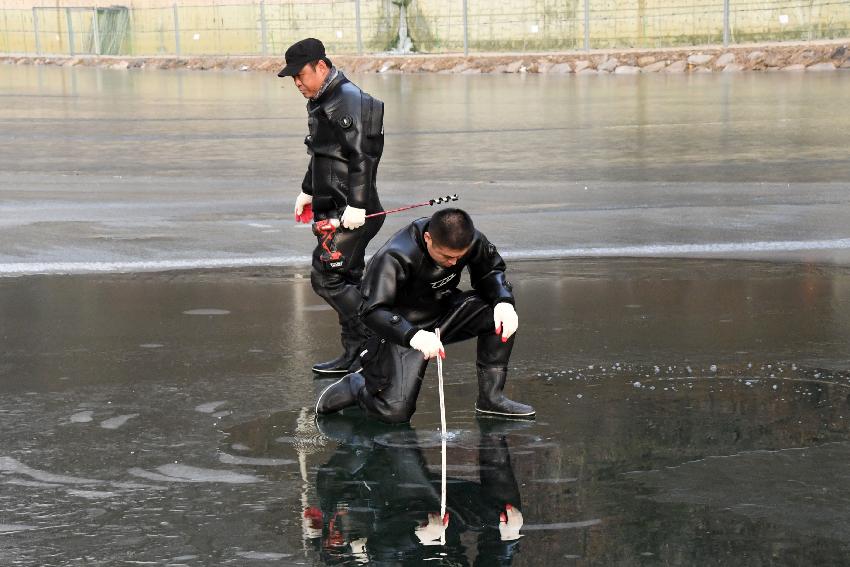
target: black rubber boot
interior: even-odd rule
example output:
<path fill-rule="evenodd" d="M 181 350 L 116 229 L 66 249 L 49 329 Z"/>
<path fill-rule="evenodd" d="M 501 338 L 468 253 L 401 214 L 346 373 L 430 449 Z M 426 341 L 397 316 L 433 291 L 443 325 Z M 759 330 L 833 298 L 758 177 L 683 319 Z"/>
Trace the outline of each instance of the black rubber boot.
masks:
<path fill-rule="evenodd" d="M 535 411 L 531 406 L 510 400 L 503 395 L 503 391 L 506 381 L 507 367 L 487 367 L 478 365 L 477 368 L 479 391 L 478 399 L 475 407 L 476 411 L 482 414 L 500 417 L 528 419 L 535 417 Z"/>
<path fill-rule="evenodd" d="M 344 324 L 341 331 L 341 343 L 343 347 L 343 353 L 335 359 L 326 362 L 318 363 L 312 366 L 312 371 L 324 377 L 336 375 L 343 375 L 360 370 L 359 360 L 358 359 L 364 345 L 366 339 L 364 331 L 359 321 L 355 321 Z"/>
<path fill-rule="evenodd" d="M 365 385 L 365 379 L 360 373 L 351 373 L 344 376 L 323 390 L 319 396 L 317 401 L 315 410 L 317 415 L 325 415 L 337 412 L 348 407 L 356 405 L 359 392 Z"/>

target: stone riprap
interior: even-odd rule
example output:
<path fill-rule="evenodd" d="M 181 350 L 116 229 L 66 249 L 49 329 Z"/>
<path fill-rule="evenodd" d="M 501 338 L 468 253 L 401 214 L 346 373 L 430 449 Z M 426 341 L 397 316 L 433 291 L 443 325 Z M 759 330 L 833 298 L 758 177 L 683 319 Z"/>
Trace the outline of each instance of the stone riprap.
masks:
<path fill-rule="evenodd" d="M 468 56 L 445 54 L 438 55 L 420 54 L 405 56 L 374 54 L 366 56 L 336 56 L 332 59 L 341 68 L 351 73 L 447 73 L 463 74 L 486 73 L 601 74 L 773 71 L 826 71 L 850 68 L 850 40 L 803 43 L 763 44 L 731 47 L 713 46 L 648 50 L 639 49 L 526 54 L 477 54 Z M 224 70 L 277 72 L 282 64 L 282 57 L 237 56 L 221 57 L 108 57 L 86 56 L 70 57 L 16 56 L 0 56 L 0 63 L 23 65 L 99 66 L 117 69 L 167 69 Z"/>

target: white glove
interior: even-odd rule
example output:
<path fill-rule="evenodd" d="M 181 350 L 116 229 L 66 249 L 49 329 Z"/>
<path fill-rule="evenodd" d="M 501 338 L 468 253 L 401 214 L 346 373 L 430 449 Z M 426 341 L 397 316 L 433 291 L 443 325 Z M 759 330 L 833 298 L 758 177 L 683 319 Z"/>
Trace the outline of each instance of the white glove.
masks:
<path fill-rule="evenodd" d="M 341 221 L 342 226 L 347 229 L 357 229 L 365 224 L 365 209 L 358 208 L 350 206 L 347 206 L 342 214 Z"/>
<path fill-rule="evenodd" d="M 502 338 L 502 342 L 506 342 L 516 331 L 518 327 L 518 316 L 512 304 L 504 302 L 500 302 L 494 308 L 494 316 L 495 330 L 496 334 L 501 334 Z"/>
<path fill-rule="evenodd" d="M 449 521 L 448 512 L 441 521 L 438 513 L 428 513 L 428 523 L 420 526 L 415 529 L 415 534 L 422 544 L 426 546 L 441 544 L 441 539 L 445 532 Z"/>
<path fill-rule="evenodd" d="M 418 350 L 423 353 L 426 359 L 430 359 L 439 355 L 441 358 L 445 358 L 445 353 L 441 342 L 435 333 L 423 330 L 419 330 L 413 336 L 410 341 L 411 348 Z"/>
<path fill-rule="evenodd" d="M 300 216 L 303 212 L 304 207 L 308 204 L 312 203 L 313 197 L 303 192 L 301 192 L 296 199 L 295 205 L 294 212 L 296 216 Z"/>
<path fill-rule="evenodd" d="M 509 504 L 506 504 L 506 512 L 501 513 L 499 527 L 500 537 L 502 541 L 510 541 L 515 540 L 521 537 L 519 533 L 523 525 L 523 518 L 521 512 Z"/>

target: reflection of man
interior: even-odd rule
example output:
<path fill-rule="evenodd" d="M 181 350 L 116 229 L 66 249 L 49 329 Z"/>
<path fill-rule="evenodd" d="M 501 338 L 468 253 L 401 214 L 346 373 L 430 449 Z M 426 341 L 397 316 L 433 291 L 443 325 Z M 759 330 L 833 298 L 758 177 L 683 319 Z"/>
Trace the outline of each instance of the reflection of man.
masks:
<path fill-rule="evenodd" d="M 440 518 L 439 475 L 430 473 L 415 431 L 408 426 L 389 429 L 373 421 L 343 416 L 336 416 L 319 421 L 320 431 L 341 444 L 328 462 L 318 469 L 316 484 L 320 506 L 310 512 L 317 518 L 322 517 L 321 551 L 326 562 L 352 560 L 374 564 L 412 564 L 430 559 L 440 559 L 440 564 L 470 565 L 460 534 L 466 532 L 477 535 L 477 554 L 474 565 L 509 565 L 518 548 L 522 520 L 520 495 L 511 465 L 506 438 L 501 434 L 482 431 L 478 448 L 479 482 L 454 478 L 448 483 L 446 521 Z M 441 536 L 445 536 L 446 546 L 436 546 Z"/>
<path fill-rule="evenodd" d="M 357 403 L 369 414 L 385 422 L 395 423 L 408 421 L 414 413 L 423 375 L 429 358 L 443 355 L 443 345 L 477 337 L 477 367 L 478 387 L 477 412 L 495 416 L 531 418 L 535 413 L 533 407 L 507 399 L 503 393 L 518 320 L 510 285 L 505 279 L 505 264 L 495 247 L 484 235 L 476 230 L 469 215 L 462 210 L 449 208 L 438 211 L 430 218 L 419 219 L 393 236 L 371 259 L 363 279 L 361 316 L 363 321 L 378 337 L 369 340 L 362 356 L 363 368 L 361 373 L 348 374 L 322 392 L 315 407 L 318 414 L 330 414 Z M 458 285 L 464 268 L 468 270 L 473 291 L 459 292 Z M 439 337 L 433 331 L 438 328 L 442 331 Z"/>
<path fill-rule="evenodd" d="M 301 217 L 309 204 L 317 221 L 328 221 L 325 232 L 315 228 L 318 240 L 313 256 L 311 279 L 314 290 L 337 312 L 341 327 L 342 355 L 331 361 L 315 364 L 312 371 L 323 374 L 345 374 L 355 360 L 365 338 L 365 332 L 357 317 L 360 296 L 357 287 L 363 272 L 365 247 L 379 230 L 384 220 L 383 215 L 366 220 L 366 215 L 381 210 L 376 187 L 377 168 L 383 151 L 383 103 L 363 92 L 334 67 L 327 57 L 322 42 L 313 38 L 307 38 L 292 45 L 285 53 L 286 65 L 277 76 L 291 76 L 302 95 L 307 99 L 309 135 L 305 139 L 311 158 L 295 207 L 295 217 Z M 341 257 L 331 256 L 331 251 L 339 253 Z"/>

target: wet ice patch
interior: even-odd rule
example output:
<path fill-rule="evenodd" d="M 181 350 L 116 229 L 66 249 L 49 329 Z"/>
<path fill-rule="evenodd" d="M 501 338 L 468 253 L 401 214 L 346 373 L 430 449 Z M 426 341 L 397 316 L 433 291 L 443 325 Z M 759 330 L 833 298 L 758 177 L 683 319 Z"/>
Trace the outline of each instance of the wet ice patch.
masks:
<path fill-rule="evenodd" d="M 190 315 L 200 315 L 213 316 L 228 315 L 231 313 L 229 310 L 212 308 L 202 308 L 200 309 L 195 309 L 183 311 L 183 314 Z"/>
<path fill-rule="evenodd" d="M 11 457 L 0 457 L 0 472 L 12 473 L 30 477 L 42 482 L 64 484 L 97 484 L 102 482 L 99 480 L 68 476 L 49 473 L 32 468 Z"/>
<path fill-rule="evenodd" d="M 228 471 L 215 470 L 176 464 L 167 464 L 156 468 L 157 472 L 152 472 L 137 468 L 133 468 L 128 471 L 131 475 L 154 480 L 169 482 L 203 482 L 237 484 L 246 484 L 260 482 L 261 480 L 254 476 Z"/>
<path fill-rule="evenodd" d="M 165 345 L 158 343 L 145 343 L 140 345 L 138 345 L 142 348 L 151 349 L 156 349 L 161 348 Z"/>
<path fill-rule="evenodd" d="M 14 524 L 0 524 L 0 533 L 10 533 L 35 529 L 35 526 L 28 525 Z"/>
<path fill-rule="evenodd" d="M 594 526 L 602 523 L 602 520 L 597 519 L 583 521 L 542 524 L 527 524 L 523 526 L 522 531 L 534 531 L 555 530 L 576 529 Z"/>
<path fill-rule="evenodd" d="M 554 484 L 558 484 L 578 482 L 578 478 L 555 478 L 547 479 L 534 479 L 531 481 L 535 483 Z"/>
<path fill-rule="evenodd" d="M 212 414 L 216 409 L 228 402 L 224 400 L 222 401 L 218 401 L 210 402 L 196 406 L 194 409 L 199 412 L 204 413 Z"/>
<path fill-rule="evenodd" d="M 73 423 L 87 423 L 93 421 L 93 411 L 88 410 L 76 413 L 70 416 L 69 421 Z"/>
<path fill-rule="evenodd" d="M 297 461 L 290 459 L 260 458 L 243 457 L 232 455 L 225 453 L 220 453 L 219 457 L 219 461 L 224 464 L 246 465 L 259 466 L 279 466 L 296 464 Z"/>
<path fill-rule="evenodd" d="M 117 429 L 124 425 L 128 421 L 133 418 L 138 417 L 139 414 L 128 414 L 126 415 L 122 415 L 111 418 L 105 420 L 100 423 L 100 427 L 113 430 Z"/>
<path fill-rule="evenodd" d="M 35 481 L 30 481 L 19 479 L 11 479 L 5 482 L 5 484 L 8 484 L 21 486 L 43 488 L 49 488 L 61 486 L 60 484 L 51 483 Z"/>
<path fill-rule="evenodd" d="M 252 551 L 248 552 L 239 552 L 235 554 L 246 559 L 258 560 L 275 561 L 285 558 L 292 557 L 292 554 L 288 554 L 271 552 L 261 552 Z"/>
<path fill-rule="evenodd" d="M 93 499 L 110 498 L 118 495 L 114 492 L 104 491 L 80 490 L 72 489 L 67 491 L 68 495 L 76 496 L 89 499 Z"/>
<path fill-rule="evenodd" d="M 321 311 L 327 311 L 332 310 L 332 306 L 325 304 L 319 304 L 315 305 L 307 305 L 302 307 L 301 310 L 310 312 Z"/>

